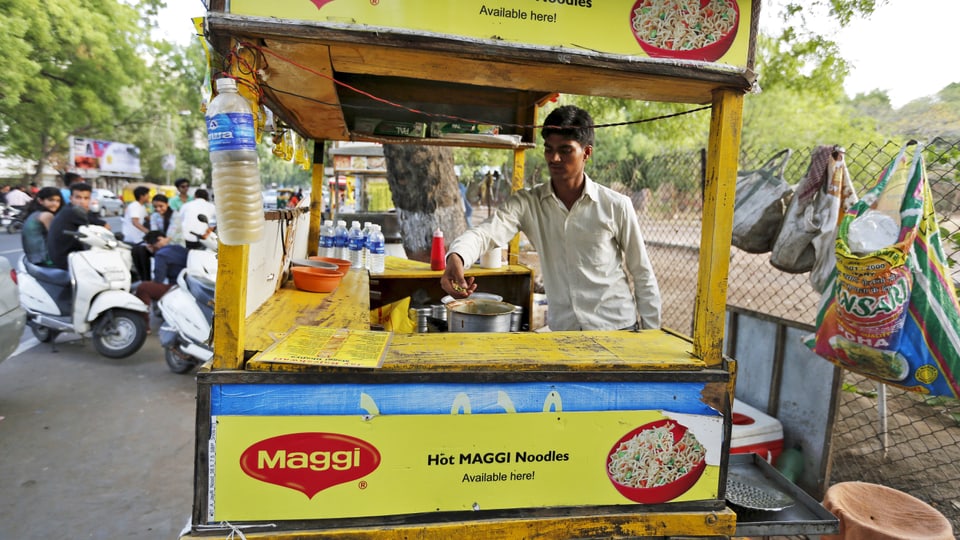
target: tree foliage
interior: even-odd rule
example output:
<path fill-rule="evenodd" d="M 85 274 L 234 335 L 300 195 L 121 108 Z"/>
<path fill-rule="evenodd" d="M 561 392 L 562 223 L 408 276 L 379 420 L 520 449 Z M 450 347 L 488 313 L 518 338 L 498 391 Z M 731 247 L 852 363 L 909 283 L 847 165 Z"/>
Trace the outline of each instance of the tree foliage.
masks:
<path fill-rule="evenodd" d="M 78 0 L 71 2 L 45 2 L 41 0 L 4 0 L 0 12 L 0 32 L 4 45 L 0 50 L 0 59 L 6 67 L 0 90 L 0 144 L 8 153 L 33 159 L 39 166 L 52 158 L 62 167 L 69 137 L 73 135 L 101 138 L 111 135 L 129 114 L 136 97 L 130 93 L 131 87 L 149 76 L 144 58 L 150 44 L 148 19 L 141 18 L 141 13 L 156 14 L 157 0 L 143 0 L 134 4 L 111 0 Z"/>

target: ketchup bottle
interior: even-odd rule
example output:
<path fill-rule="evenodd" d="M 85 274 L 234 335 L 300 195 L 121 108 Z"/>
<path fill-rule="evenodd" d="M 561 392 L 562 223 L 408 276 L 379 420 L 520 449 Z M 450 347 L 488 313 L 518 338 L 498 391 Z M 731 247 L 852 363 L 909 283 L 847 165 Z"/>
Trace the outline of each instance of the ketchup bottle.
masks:
<path fill-rule="evenodd" d="M 435 271 L 445 269 L 445 250 L 443 232 L 438 228 L 433 234 L 431 252 L 431 269 Z"/>

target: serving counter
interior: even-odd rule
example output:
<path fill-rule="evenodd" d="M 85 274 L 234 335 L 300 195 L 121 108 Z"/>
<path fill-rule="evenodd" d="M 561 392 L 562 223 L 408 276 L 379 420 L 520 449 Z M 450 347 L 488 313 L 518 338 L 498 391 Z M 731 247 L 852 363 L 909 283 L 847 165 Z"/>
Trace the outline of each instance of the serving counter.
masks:
<path fill-rule="evenodd" d="M 369 331 L 370 283 L 391 281 L 392 295 L 440 275 L 416 264 L 393 261 L 393 269 L 377 275 L 351 270 L 332 294 L 303 293 L 288 283 L 248 318 L 244 369 L 199 371 L 198 430 L 195 524 L 206 531 L 224 521 L 242 527 L 248 538 L 257 531 L 296 530 L 298 538 L 354 536 L 448 538 L 452 527 L 469 525 L 478 537 L 525 537 L 551 529 L 585 536 L 600 521 L 634 535 L 728 535 L 734 532 L 735 516 L 723 503 L 721 481 L 725 476 L 730 426 L 721 412 L 728 409 L 732 380 L 729 366 L 711 368 L 695 357 L 690 339 L 665 331 L 390 334 L 376 368 L 336 367 L 270 361 L 270 351 L 298 329 L 384 339 L 386 333 Z M 666 490 L 621 490 L 609 467 L 618 448 L 633 438 L 677 425 L 703 448 L 695 464 Z M 497 270 L 477 269 L 484 282 L 517 280 L 529 288 L 530 269 L 511 265 Z"/>

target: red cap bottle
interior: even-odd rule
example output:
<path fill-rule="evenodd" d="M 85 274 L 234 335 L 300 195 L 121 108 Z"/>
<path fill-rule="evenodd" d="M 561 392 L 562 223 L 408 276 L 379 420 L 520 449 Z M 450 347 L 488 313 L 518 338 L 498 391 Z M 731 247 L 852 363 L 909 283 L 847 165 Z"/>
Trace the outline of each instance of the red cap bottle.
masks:
<path fill-rule="evenodd" d="M 443 232 L 438 228 L 433 234 L 431 252 L 431 269 L 436 271 L 437 270 L 445 270 L 445 250 Z"/>

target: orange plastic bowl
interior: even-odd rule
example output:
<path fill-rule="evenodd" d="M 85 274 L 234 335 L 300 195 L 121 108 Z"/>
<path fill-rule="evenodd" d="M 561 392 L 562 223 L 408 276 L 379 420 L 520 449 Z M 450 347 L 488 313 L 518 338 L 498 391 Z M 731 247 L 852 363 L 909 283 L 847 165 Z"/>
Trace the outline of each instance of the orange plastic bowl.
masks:
<path fill-rule="evenodd" d="M 618 440 L 613 446 L 608 454 L 606 463 L 608 477 L 615 488 L 624 496 L 634 502 L 648 504 L 662 503 L 673 499 L 688 491 L 700 478 L 706 468 L 705 457 L 700 460 L 692 469 L 678 479 L 660 486 L 645 488 L 639 488 L 619 484 L 611 475 L 609 469 L 610 460 L 621 444 L 628 441 L 642 432 L 669 424 L 675 425 L 671 430 L 675 441 L 679 441 L 687 431 L 687 427 L 671 419 L 664 419 L 645 424 L 629 432 Z"/>
<path fill-rule="evenodd" d="M 337 271 L 320 268 L 301 266 L 291 268 L 294 284 L 298 289 L 311 292 L 326 293 L 332 292 L 339 284 L 344 274 Z"/>
<path fill-rule="evenodd" d="M 736 0 L 722 0 L 732 7 L 736 15 L 736 19 L 732 28 L 717 40 L 701 48 L 685 50 L 678 50 L 658 47 L 646 41 L 637 32 L 634 26 L 636 11 L 648 0 L 637 0 L 629 12 L 629 23 L 631 31 L 642 49 L 651 57 L 658 58 L 668 58 L 714 62 L 723 56 L 730 48 L 736 36 L 741 20 L 738 4 Z M 706 0 L 701 0 L 702 10 L 710 9 L 710 3 Z M 695 13 L 692 17 L 694 21 L 701 13 Z"/>
<path fill-rule="evenodd" d="M 312 256 L 307 259 L 311 260 L 320 261 L 331 263 L 337 265 L 339 272 L 346 273 L 351 269 L 351 262 L 347 260 L 337 258 L 318 256 Z"/>

